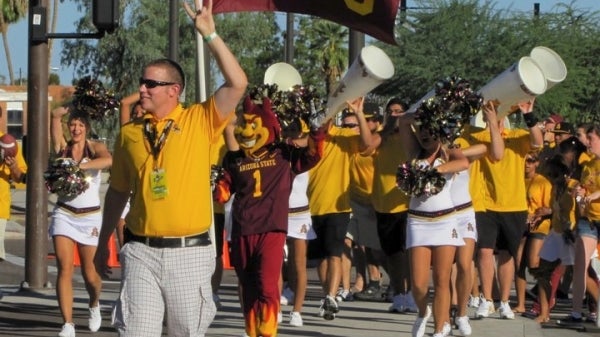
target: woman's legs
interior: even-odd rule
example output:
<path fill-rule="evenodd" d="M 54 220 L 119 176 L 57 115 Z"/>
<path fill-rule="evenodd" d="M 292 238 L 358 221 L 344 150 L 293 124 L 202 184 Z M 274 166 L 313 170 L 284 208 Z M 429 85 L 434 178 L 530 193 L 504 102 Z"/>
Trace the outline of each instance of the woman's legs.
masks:
<path fill-rule="evenodd" d="M 96 269 L 94 263 L 94 258 L 97 248 L 96 246 L 82 245 L 79 248 L 79 252 L 81 263 L 81 269 L 85 284 L 86 289 L 90 298 L 89 303 L 90 308 L 98 306 L 102 285 L 101 278 Z"/>
<path fill-rule="evenodd" d="M 73 293 L 72 278 L 74 270 L 74 251 L 76 243 L 68 237 L 62 236 L 53 236 L 54 252 L 55 250 L 58 273 L 56 284 L 56 290 L 59 307 L 64 321 L 66 323 L 72 323 L 73 321 L 72 315 L 73 311 Z"/>
<path fill-rule="evenodd" d="M 456 251 L 456 246 L 436 246 L 431 248 L 432 273 L 434 292 L 433 308 L 434 324 L 434 333 L 442 332 L 443 327 L 445 323 L 450 321 L 449 313 L 450 305 L 450 281 L 451 267 L 453 263 Z"/>

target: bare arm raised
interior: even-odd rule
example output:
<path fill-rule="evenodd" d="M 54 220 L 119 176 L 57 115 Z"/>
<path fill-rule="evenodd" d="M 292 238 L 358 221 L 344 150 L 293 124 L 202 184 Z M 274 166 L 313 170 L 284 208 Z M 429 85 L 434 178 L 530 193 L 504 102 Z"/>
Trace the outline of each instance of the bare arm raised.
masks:
<path fill-rule="evenodd" d="M 223 119 L 227 117 L 235 108 L 245 92 L 248 82 L 246 75 L 235 57 L 222 39 L 217 35 L 214 20 L 212 13 L 213 1 L 208 0 L 208 6 L 202 6 L 201 0 L 195 0 L 195 10 L 186 2 L 182 3 L 188 15 L 194 22 L 196 29 L 202 36 L 215 59 L 220 70 L 226 82 L 214 93 L 216 105 L 218 112 Z"/>

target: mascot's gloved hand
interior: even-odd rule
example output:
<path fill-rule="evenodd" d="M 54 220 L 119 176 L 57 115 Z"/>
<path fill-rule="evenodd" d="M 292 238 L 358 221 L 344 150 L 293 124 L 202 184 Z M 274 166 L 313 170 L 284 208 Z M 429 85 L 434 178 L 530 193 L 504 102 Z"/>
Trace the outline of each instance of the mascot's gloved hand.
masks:
<path fill-rule="evenodd" d="M 323 110 L 319 111 L 317 111 L 315 105 L 313 101 L 311 101 L 310 104 L 310 114 L 308 117 L 308 124 L 310 128 L 311 132 L 318 129 L 323 125 L 326 120 L 326 115 L 324 111 Z"/>
<path fill-rule="evenodd" d="M 215 178 L 214 183 L 212 183 L 213 189 L 212 194 L 215 201 L 222 204 L 226 203 L 230 199 L 231 195 L 231 189 L 232 182 L 230 174 L 225 170 L 221 167 L 213 165 L 211 169 L 211 183 L 212 181 L 214 171 L 219 172 L 214 174 Z"/>

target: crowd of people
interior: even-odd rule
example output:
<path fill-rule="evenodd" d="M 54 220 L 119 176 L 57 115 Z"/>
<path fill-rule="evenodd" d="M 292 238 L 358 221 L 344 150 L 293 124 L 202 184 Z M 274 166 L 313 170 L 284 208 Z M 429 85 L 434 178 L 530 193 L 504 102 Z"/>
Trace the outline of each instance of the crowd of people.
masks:
<path fill-rule="evenodd" d="M 498 116 L 493 100 L 480 105 L 486 126 L 464 125 L 459 138 L 450 140 L 418 121 L 424 112 L 407 113 L 408 105 L 401 98 L 390 98 L 384 108 L 362 97 L 349 101 L 339 117 L 327 120 L 312 111 L 307 118 L 281 124 L 269 98 L 247 95 L 248 79 L 235 57 L 216 32 L 210 0 L 204 7 L 183 5 L 221 70 L 224 83 L 206 101 L 185 107 L 179 102 L 186 84 L 182 67 L 167 58 L 147 63 L 139 80 L 139 91 L 122 100 L 121 129 L 112 154 L 103 143 L 89 140 L 90 119 L 78 109 L 61 107 L 50 112 L 53 155 L 70 160 L 91 179 L 87 190 L 73 198 L 58 197 L 50 228 L 58 266 L 57 296 L 64 323 L 59 336 L 74 337 L 72 280 L 74 252 L 77 248 L 89 299 L 89 330 L 98 331 L 102 320 L 99 307 L 102 274 L 107 269 L 109 239 L 117 231 L 122 269 L 120 294 L 114 306 L 112 323 L 121 336 L 161 336 L 165 325 L 170 336 L 204 336 L 220 305 L 218 290 L 222 272 L 223 237 L 227 226 L 232 264 L 239 279 L 239 295 L 245 323 L 244 337 L 276 336 L 279 323 L 300 327 L 307 282 L 307 259 L 315 259 L 323 295 L 318 314 L 326 320 L 334 320 L 347 300 L 390 302 L 389 312 L 416 313 L 411 336 L 424 337 L 429 318 L 434 320 L 433 337 L 449 336 L 456 327 L 463 336 L 472 335 L 467 307 L 475 307 L 475 318 L 487 318 L 497 310 L 500 318 L 513 319 L 518 312 L 543 324 L 549 321 L 561 280 L 571 269 L 573 290 L 572 313 L 557 323 L 567 325 L 596 320 L 599 279 L 589 262 L 596 256 L 600 226 L 600 126 L 591 124 L 573 125 L 556 113 L 543 120 L 534 110 L 535 98 L 517 104 L 526 128 L 508 127 L 507 116 Z M 411 194 L 399 188 L 398 167 L 405 164 L 427 171 L 437 178 L 434 188 Z M 23 181 L 27 167 L 20 153 L 2 159 L 1 191 L 11 181 Z M 111 176 L 102 211 L 99 196 L 99 171 L 111 168 Z M 527 272 L 537 280 L 536 300 L 532 308 L 526 308 Z M 584 315 L 582 305 L 587 291 L 590 310 Z M 283 323 L 282 306 L 294 305 Z M 514 285 L 518 300 L 511 306 L 510 295 Z M 384 270 L 390 280 L 387 290 L 382 282 Z M 0 214 L 0 234 L 8 217 Z M 287 247 L 287 264 L 284 269 L 284 251 Z M 352 265 L 357 274 L 352 285 Z M 230 213 L 222 207 L 229 200 Z"/>

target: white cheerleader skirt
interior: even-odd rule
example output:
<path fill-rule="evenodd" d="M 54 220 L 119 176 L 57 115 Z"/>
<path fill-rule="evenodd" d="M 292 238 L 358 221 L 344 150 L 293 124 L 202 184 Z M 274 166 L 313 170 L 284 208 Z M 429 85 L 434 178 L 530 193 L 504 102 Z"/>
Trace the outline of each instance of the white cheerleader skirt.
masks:
<path fill-rule="evenodd" d="M 292 238 L 304 240 L 312 240 L 316 238 L 316 234 L 312 226 L 312 221 L 311 216 L 309 211 L 305 212 L 299 213 L 293 213 L 288 215 L 288 231 L 287 236 Z"/>
<path fill-rule="evenodd" d="M 473 207 L 458 211 L 454 214 L 455 215 L 459 230 L 464 239 L 472 239 L 477 241 L 478 236 L 475 218 L 475 212 Z"/>
<path fill-rule="evenodd" d="M 454 212 L 440 217 L 431 218 L 408 215 L 407 224 L 407 235 L 406 248 L 425 246 L 463 246 L 465 243 Z"/>
<path fill-rule="evenodd" d="M 102 219 L 102 214 L 101 210 L 83 214 L 75 214 L 61 208 L 56 208 L 54 211 L 49 228 L 49 235 L 53 237 L 59 235 L 66 236 L 83 245 L 96 246 L 98 245 L 98 239 L 101 227 Z"/>

